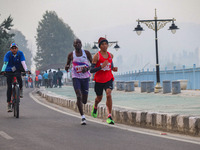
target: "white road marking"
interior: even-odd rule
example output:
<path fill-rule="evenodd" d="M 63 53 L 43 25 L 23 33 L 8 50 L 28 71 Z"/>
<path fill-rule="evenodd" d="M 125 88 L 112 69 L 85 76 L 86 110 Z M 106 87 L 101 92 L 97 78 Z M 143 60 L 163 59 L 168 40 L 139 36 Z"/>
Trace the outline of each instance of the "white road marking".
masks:
<path fill-rule="evenodd" d="M 10 136 L 6 133 L 2 131 L 0 131 L 0 136 L 1 136 L 6 139 L 9 140 L 15 139 L 14 138 Z"/>
<path fill-rule="evenodd" d="M 153 133 L 149 133 L 144 131 L 140 131 L 133 129 L 128 128 L 117 125 L 112 125 L 106 124 L 102 122 L 96 121 L 91 119 L 87 119 L 87 121 L 88 121 L 100 124 L 102 125 L 111 127 L 120 129 L 133 132 L 143 134 L 157 137 L 162 138 L 174 140 L 178 141 L 183 142 L 189 143 L 196 144 L 200 145 L 200 142 L 199 141 L 195 141 L 184 139 L 178 138 L 180 137 L 164 136 L 159 134 Z M 29 93 L 30 97 L 36 102 L 39 104 L 40 104 L 48 108 L 61 113 L 64 114 L 68 115 L 73 117 L 80 118 L 80 116 L 72 114 L 66 112 L 53 107 L 48 105 L 41 102 L 37 99 L 34 97 L 32 93 Z"/>

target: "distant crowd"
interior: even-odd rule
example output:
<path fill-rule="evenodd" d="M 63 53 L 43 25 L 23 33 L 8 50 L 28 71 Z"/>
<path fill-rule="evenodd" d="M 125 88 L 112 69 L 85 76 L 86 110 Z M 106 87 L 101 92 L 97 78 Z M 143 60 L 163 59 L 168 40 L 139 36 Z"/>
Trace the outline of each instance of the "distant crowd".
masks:
<path fill-rule="evenodd" d="M 48 87 L 53 88 L 53 87 L 55 88 L 59 87 L 60 89 L 62 86 L 62 81 L 63 73 L 60 69 L 59 67 L 58 70 L 59 71 L 54 71 L 52 72 L 51 68 L 49 71 L 45 71 L 44 73 L 37 74 L 35 77 L 34 81 L 33 82 L 33 77 L 30 75 L 26 75 L 25 78 L 25 87 L 28 88 L 33 88 L 33 84 L 35 83 L 35 87 L 39 88 L 41 86 L 45 86 L 47 89 Z"/>

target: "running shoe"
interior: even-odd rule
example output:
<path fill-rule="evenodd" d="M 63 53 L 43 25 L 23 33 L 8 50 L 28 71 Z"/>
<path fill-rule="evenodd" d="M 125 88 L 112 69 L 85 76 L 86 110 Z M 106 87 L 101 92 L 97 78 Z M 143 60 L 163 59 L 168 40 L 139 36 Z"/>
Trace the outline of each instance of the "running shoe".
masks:
<path fill-rule="evenodd" d="M 107 118 L 106 122 L 109 124 L 115 125 L 114 124 L 114 122 L 111 116 Z"/>
<path fill-rule="evenodd" d="M 93 106 L 93 110 L 92 108 L 91 115 L 95 118 L 97 118 L 98 112 L 96 111 L 98 110 L 94 108 L 94 104 Z"/>
<path fill-rule="evenodd" d="M 81 123 L 81 125 L 86 125 L 86 118 L 82 118 Z"/>
<path fill-rule="evenodd" d="M 11 103 L 8 104 L 7 112 L 12 112 Z"/>

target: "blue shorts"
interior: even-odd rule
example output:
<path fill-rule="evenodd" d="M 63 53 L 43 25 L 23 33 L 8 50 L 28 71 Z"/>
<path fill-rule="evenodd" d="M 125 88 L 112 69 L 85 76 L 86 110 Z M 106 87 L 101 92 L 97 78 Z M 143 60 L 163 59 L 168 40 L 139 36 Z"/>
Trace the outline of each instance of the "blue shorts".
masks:
<path fill-rule="evenodd" d="M 78 78 L 73 78 L 73 85 L 75 92 L 77 90 L 81 90 L 82 94 L 87 95 L 88 95 L 89 87 L 89 78 L 80 79 Z"/>

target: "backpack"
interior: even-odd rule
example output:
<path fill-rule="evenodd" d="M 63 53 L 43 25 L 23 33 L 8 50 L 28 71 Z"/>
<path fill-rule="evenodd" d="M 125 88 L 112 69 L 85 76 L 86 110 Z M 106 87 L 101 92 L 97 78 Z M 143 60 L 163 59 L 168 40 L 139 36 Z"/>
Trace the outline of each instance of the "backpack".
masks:
<path fill-rule="evenodd" d="M 21 60 L 20 62 L 20 72 L 25 72 L 25 71 L 21 63 Z M 12 52 L 10 52 L 10 61 L 12 57 Z M 18 53 L 18 56 L 17 56 L 20 61 L 20 53 Z"/>

